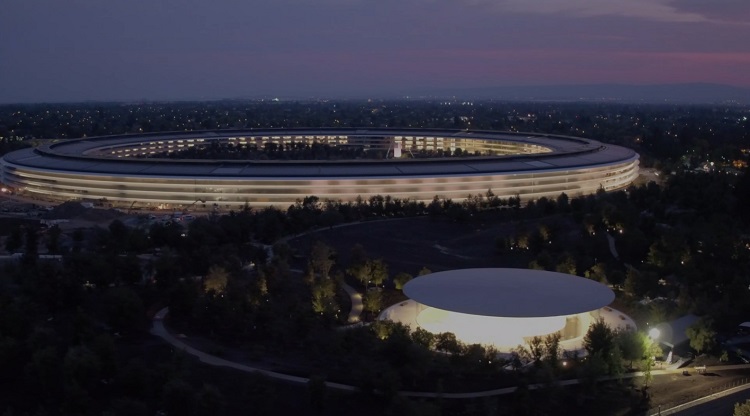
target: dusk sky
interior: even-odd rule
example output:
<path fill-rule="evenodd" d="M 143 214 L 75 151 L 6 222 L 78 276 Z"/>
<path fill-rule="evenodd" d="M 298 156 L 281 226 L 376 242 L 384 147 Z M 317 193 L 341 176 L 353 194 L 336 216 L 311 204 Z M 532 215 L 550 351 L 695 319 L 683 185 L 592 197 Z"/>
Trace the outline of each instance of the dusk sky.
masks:
<path fill-rule="evenodd" d="M 139 0 L 117 1 L 87 0 L 6 0 L 0 13 L 0 102 L 249 98 L 261 96 L 304 97 L 311 95 L 337 97 L 397 96 L 447 88 L 607 83 L 639 84 L 705 82 L 750 87 L 750 0 L 268 0 Z"/>

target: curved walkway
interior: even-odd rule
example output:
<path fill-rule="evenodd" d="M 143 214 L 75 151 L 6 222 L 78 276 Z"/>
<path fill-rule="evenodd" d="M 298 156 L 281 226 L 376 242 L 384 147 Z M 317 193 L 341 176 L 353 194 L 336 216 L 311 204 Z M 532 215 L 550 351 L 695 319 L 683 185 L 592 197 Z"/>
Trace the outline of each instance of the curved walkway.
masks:
<path fill-rule="evenodd" d="M 196 357 L 202 362 L 209 365 L 221 367 L 226 367 L 249 373 L 258 373 L 276 379 L 289 382 L 305 384 L 309 382 L 309 378 L 290 375 L 250 366 L 218 357 L 192 347 L 178 339 L 169 332 L 164 324 L 164 319 L 168 313 L 168 308 L 162 308 L 153 318 L 150 333 L 161 338 L 177 349 Z M 451 393 L 399 391 L 398 394 L 405 397 L 429 398 L 464 399 L 498 396 L 516 392 L 517 386 L 496 389 L 462 393 Z M 346 283 L 342 282 L 342 286 L 351 299 L 352 306 L 348 319 L 348 323 L 359 323 L 361 314 L 363 310 L 362 295 Z M 716 394 L 664 410 L 659 409 L 660 414 L 672 414 L 725 395 L 721 393 Z M 361 390 L 357 387 L 345 384 L 326 381 L 326 386 L 337 390 L 355 392 Z M 750 368 L 750 363 L 740 365 L 728 365 L 711 367 L 712 371 L 717 371 L 733 369 Z M 599 381 L 641 377 L 644 372 L 638 372 L 621 375 L 617 377 L 601 377 Z M 610 251 L 615 258 L 619 259 L 615 244 L 614 237 L 607 233 Z M 651 375 L 676 374 L 683 370 L 668 369 L 664 370 L 652 370 Z M 566 386 L 579 384 L 582 380 L 576 379 L 557 381 L 557 386 Z M 279 241 L 285 242 L 298 237 L 326 229 L 317 229 L 296 235 L 283 238 Z M 540 383 L 527 386 L 532 390 L 547 387 L 548 383 Z M 354 225 L 360 222 L 337 225 L 331 228 Z M 271 258 L 273 253 L 272 246 L 265 245 L 268 250 Z M 733 388 L 732 391 L 742 388 L 748 388 L 748 386 Z M 654 414 L 652 409 L 648 414 Z M 384 220 L 398 220 L 402 218 Z"/>
<path fill-rule="evenodd" d="M 250 373 L 258 373 L 276 379 L 289 382 L 306 384 L 311 379 L 304 377 L 294 376 L 254 367 L 224 359 L 189 346 L 171 334 L 164 325 L 164 319 L 168 313 L 168 308 L 164 308 L 155 315 L 152 321 L 151 334 L 158 336 L 177 349 L 197 357 L 200 361 L 209 365 L 230 368 Z M 460 399 L 488 397 L 511 394 L 518 388 L 514 386 L 504 388 L 482 391 L 459 393 L 420 392 L 408 391 L 398 391 L 400 395 L 406 397 Z M 352 392 L 359 391 L 358 387 L 344 384 L 325 381 L 327 387 L 339 390 Z M 619 377 L 605 377 L 598 379 L 602 381 L 613 380 L 620 378 L 634 378 L 644 376 L 642 372 L 623 374 Z M 749 364 L 710 367 L 712 371 L 717 371 L 733 369 L 750 368 Z M 683 370 L 653 370 L 651 375 L 678 374 Z M 557 385 L 564 386 L 579 384 L 579 379 L 558 381 Z M 527 386 L 531 389 L 537 389 L 547 387 L 547 383 L 539 383 Z"/>
<path fill-rule="evenodd" d="M 342 281 L 341 283 L 342 287 L 349 296 L 351 303 L 351 309 L 347 321 L 350 324 L 361 324 L 361 316 L 363 312 L 363 295 L 346 283 Z M 287 236 L 277 240 L 275 244 L 280 243 L 286 243 L 294 239 L 311 234 L 332 229 L 346 227 L 363 224 L 363 221 L 354 222 L 339 224 L 326 228 L 318 228 L 306 231 L 298 234 Z M 262 245 L 266 251 L 268 262 L 273 256 L 273 245 Z M 372 220 L 367 222 L 377 221 L 381 222 L 398 221 L 410 218 L 386 218 L 384 219 Z M 298 269 L 290 269 L 294 272 L 304 273 Z"/>
<path fill-rule="evenodd" d="M 610 234 L 606 233 L 607 238 L 609 247 L 609 249 L 613 257 L 617 260 L 619 260 L 619 254 L 617 251 L 614 237 Z"/>
<path fill-rule="evenodd" d="M 306 377 L 294 376 L 254 367 L 224 359 L 197 349 L 188 345 L 171 334 L 164 324 L 164 319 L 168 313 L 168 308 L 163 308 L 154 316 L 150 333 L 161 338 L 177 349 L 196 357 L 202 362 L 209 365 L 221 367 L 226 367 L 249 373 L 258 373 L 276 379 L 289 382 L 305 384 L 311 380 Z M 515 391 L 516 387 L 505 388 L 479 392 L 461 393 L 445 393 L 400 391 L 399 394 L 406 397 L 443 398 L 452 398 L 456 399 L 482 397 L 509 394 Z M 326 386 L 337 390 L 354 392 L 360 389 L 354 386 L 326 381 Z M 577 384 L 578 380 L 561 381 L 561 385 Z M 537 388 L 542 385 L 534 385 L 529 388 Z"/>
<path fill-rule="evenodd" d="M 346 292 L 349 296 L 351 300 L 351 309 L 348 317 L 347 322 L 351 324 L 358 323 L 360 322 L 360 318 L 363 311 L 363 296 L 352 287 L 342 281 L 341 283 L 342 287 Z"/>
<path fill-rule="evenodd" d="M 305 383 L 309 382 L 309 378 L 294 376 L 271 371 L 250 366 L 227 360 L 199 350 L 188 345 L 172 335 L 166 328 L 164 324 L 164 319 L 168 313 L 168 308 L 164 308 L 157 312 L 153 319 L 150 333 L 163 339 L 177 349 L 189 354 L 195 356 L 202 362 L 213 366 L 226 367 L 250 373 L 259 373 L 272 378 L 295 383 Z M 358 391 L 357 387 L 336 383 L 326 382 L 327 386 L 335 389 L 349 391 Z"/>
<path fill-rule="evenodd" d="M 363 295 L 357 291 L 352 287 L 345 282 L 341 281 L 341 285 L 344 290 L 350 298 L 351 304 L 351 309 L 348 316 L 347 321 L 350 324 L 360 324 L 361 320 L 360 318 L 363 311 Z M 304 271 L 300 269 L 290 269 L 290 271 L 302 274 Z"/>

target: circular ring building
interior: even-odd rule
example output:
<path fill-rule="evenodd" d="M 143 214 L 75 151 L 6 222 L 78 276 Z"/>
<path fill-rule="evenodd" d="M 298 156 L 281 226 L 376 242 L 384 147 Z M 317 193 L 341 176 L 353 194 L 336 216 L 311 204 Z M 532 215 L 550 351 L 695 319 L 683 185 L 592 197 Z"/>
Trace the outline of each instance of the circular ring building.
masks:
<path fill-rule="evenodd" d="M 588 139 L 563 136 L 487 131 L 408 129 L 320 129 L 227 130 L 110 136 L 61 141 L 9 153 L 0 158 L 0 178 L 4 185 L 23 195 L 61 201 L 74 199 L 146 206 L 169 205 L 191 205 L 198 201 L 225 206 L 287 206 L 306 196 L 317 196 L 320 200 L 353 201 L 378 195 L 427 202 L 436 197 L 460 201 L 471 195 L 484 194 L 490 189 L 499 198 L 519 197 L 525 200 L 559 196 L 562 192 L 574 196 L 624 188 L 638 176 L 638 154 L 633 150 Z M 221 145 L 237 148 L 283 148 L 299 144 L 310 145 L 314 143 L 343 148 L 359 148 L 366 152 L 376 151 L 388 157 L 380 159 L 312 160 L 205 160 L 179 158 L 181 151 Z M 449 157 L 413 157 L 415 153 Z"/>

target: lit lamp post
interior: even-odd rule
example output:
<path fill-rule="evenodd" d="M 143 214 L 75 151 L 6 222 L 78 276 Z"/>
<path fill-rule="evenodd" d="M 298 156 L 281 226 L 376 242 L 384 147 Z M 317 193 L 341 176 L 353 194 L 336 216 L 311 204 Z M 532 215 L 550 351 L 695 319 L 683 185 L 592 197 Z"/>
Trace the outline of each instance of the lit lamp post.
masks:
<path fill-rule="evenodd" d="M 653 341 L 655 341 L 659 338 L 660 334 L 660 330 L 657 328 L 651 328 L 648 333 L 649 338 Z"/>
<path fill-rule="evenodd" d="M 670 349 L 666 360 L 666 364 L 671 364 L 672 358 L 672 354 L 673 344 L 666 342 L 658 340 L 661 334 L 660 330 L 657 328 L 651 328 L 648 333 L 648 335 L 652 342 L 656 344 L 663 344 L 669 347 Z"/>
<path fill-rule="evenodd" d="M 655 357 L 652 353 L 653 349 L 653 346 L 657 344 L 656 339 L 659 337 L 660 333 L 659 329 L 655 328 L 650 328 L 647 335 L 650 342 L 648 344 L 644 363 L 646 367 L 644 371 L 644 389 L 648 388 L 648 384 L 649 384 L 652 378 L 651 368 L 655 363 Z"/>

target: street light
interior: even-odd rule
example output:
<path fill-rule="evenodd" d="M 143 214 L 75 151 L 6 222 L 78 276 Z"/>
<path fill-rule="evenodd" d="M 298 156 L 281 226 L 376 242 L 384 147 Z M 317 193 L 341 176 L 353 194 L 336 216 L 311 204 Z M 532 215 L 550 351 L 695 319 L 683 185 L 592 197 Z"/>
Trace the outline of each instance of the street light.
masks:
<path fill-rule="evenodd" d="M 649 338 L 653 339 L 651 340 L 656 340 L 660 335 L 660 330 L 657 328 L 651 328 L 648 333 Z"/>

